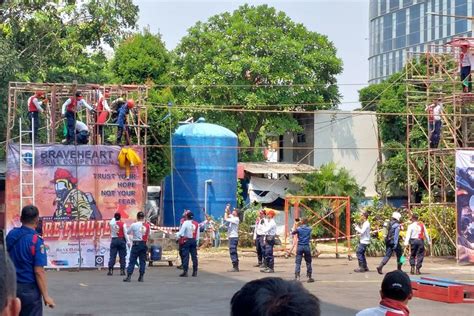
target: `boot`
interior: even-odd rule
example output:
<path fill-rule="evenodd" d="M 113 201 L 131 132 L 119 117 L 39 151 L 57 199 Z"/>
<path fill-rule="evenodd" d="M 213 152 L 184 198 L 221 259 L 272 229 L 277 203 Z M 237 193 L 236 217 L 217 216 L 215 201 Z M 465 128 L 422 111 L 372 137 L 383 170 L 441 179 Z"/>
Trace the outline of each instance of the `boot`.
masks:
<path fill-rule="evenodd" d="M 295 280 L 298 281 L 300 280 L 300 274 L 299 273 L 295 273 Z"/>
<path fill-rule="evenodd" d="M 261 272 L 266 273 L 274 273 L 274 269 L 269 267 L 266 268 L 262 270 L 261 271 Z"/>
<path fill-rule="evenodd" d="M 379 274 L 383 274 L 382 269 L 383 269 L 383 265 L 379 265 L 376 269 Z"/>
<path fill-rule="evenodd" d="M 307 281 L 308 283 L 312 283 L 316 281 L 312 278 L 312 274 L 311 273 L 307 273 L 308 280 Z"/>
<path fill-rule="evenodd" d="M 144 277 L 144 273 L 140 273 L 139 275 L 138 282 L 144 282 L 143 275 Z"/>
<path fill-rule="evenodd" d="M 126 269 L 120 269 L 120 274 L 121 276 L 125 276 L 126 275 L 125 270 Z"/>
<path fill-rule="evenodd" d="M 131 282 L 131 278 L 132 274 L 128 273 L 127 272 L 127 276 L 124 280 L 123 278 L 123 282 Z"/>
<path fill-rule="evenodd" d="M 197 277 L 197 270 L 193 270 L 192 277 Z"/>
<path fill-rule="evenodd" d="M 402 271 L 402 264 L 398 263 L 397 264 L 397 270 Z"/>
<path fill-rule="evenodd" d="M 183 271 L 179 276 L 180 277 L 188 277 L 188 275 L 187 271 Z"/>
<path fill-rule="evenodd" d="M 359 273 L 365 272 L 365 268 L 362 268 L 364 267 L 360 264 L 359 263 L 359 268 L 355 269 L 354 268 L 354 272 Z"/>
<path fill-rule="evenodd" d="M 416 271 L 416 275 L 420 275 L 421 273 L 420 268 L 417 268 Z"/>
<path fill-rule="evenodd" d="M 415 266 L 411 266 L 410 274 L 413 275 L 415 274 Z"/>
<path fill-rule="evenodd" d="M 108 271 L 107 275 L 110 276 L 114 275 L 113 274 L 113 268 L 109 268 Z"/>
<path fill-rule="evenodd" d="M 233 266 L 234 267 L 226 272 L 239 272 L 238 262 L 234 262 L 236 263 L 232 263 Z"/>
<path fill-rule="evenodd" d="M 365 272 L 368 272 L 369 270 L 368 266 L 367 265 L 363 265 L 365 266 L 363 267 Z"/>

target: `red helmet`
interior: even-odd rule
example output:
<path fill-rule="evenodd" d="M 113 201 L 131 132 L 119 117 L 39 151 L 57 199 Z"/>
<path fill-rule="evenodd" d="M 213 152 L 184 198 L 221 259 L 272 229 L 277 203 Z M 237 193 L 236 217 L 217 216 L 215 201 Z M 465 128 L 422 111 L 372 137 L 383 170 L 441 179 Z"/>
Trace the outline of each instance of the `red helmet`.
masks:
<path fill-rule="evenodd" d="M 127 105 L 129 109 L 132 109 L 135 105 L 135 103 L 133 99 L 128 99 L 127 101 Z"/>
<path fill-rule="evenodd" d="M 40 90 L 36 91 L 35 92 L 35 96 L 37 97 L 41 97 L 45 95 L 45 92 Z"/>
<path fill-rule="evenodd" d="M 69 170 L 61 168 L 59 168 L 55 171 L 54 178 L 51 182 L 54 183 L 58 180 L 63 179 L 67 180 L 73 184 L 76 184 L 77 182 L 77 178 L 73 177 Z"/>
<path fill-rule="evenodd" d="M 270 210 L 266 212 L 267 215 L 273 217 L 275 217 L 276 214 L 274 210 Z"/>

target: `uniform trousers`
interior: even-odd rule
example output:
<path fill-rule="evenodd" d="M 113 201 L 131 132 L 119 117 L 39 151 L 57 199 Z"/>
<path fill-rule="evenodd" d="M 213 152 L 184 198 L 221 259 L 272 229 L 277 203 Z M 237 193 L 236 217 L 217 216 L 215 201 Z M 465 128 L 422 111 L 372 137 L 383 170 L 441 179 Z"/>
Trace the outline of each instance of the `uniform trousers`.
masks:
<path fill-rule="evenodd" d="M 417 265 L 416 266 L 417 269 L 421 269 L 423 261 L 425 252 L 424 241 L 420 239 L 410 239 L 409 243 L 410 243 L 411 248 L 410 259 L 410 265 L 413 266 Z"/>
<path fill-rule="evenodd" d="M 298 245 L 297 247 L 295 263 L 295 274 L 300 274 L 300 270 L 303 257 L 304 257 L 306 263 L 307 273 L 307 274 L 311 274 L 312 272 L 312 263 L 311 250 L 309 245 Z"/>
<path fill-rule="evenodd" d="M 129 263 L 127 271 L 128 274 L 133 274 L 134 268 L 136 264 L 138 258 L 139 264 L 139 270 L 140 274 L 144 274 L 145 273 L 146 261 L 147 247 L 145 241 L 134 241 L 133 244 L 130 255 Z"/>
<path fill-rule="evenodd" d="M 229 238 L 229 252 L 232 264 L 238 264 L 239 260 L 238 259 L 238 254 L 237 250 L 238 242 L 238 237 L 233 237 Z"/>
<path fill-rule="evenodd" d="M 197 271 L 198 267 L 197 248 L 197 244 L 196 239 L 191 238 L 185 240 L 182 246 L 182 260 L 183 272 L 187 272 L 189 268 L 189 263 L 190 255 L 193 265 L 193 271 Z"/>
<path fill-rule="evenodd" d="M 21 307 L 20 316 L 43 316 L 43 306 L 42 297 L 39 289 L 36 283 L 31 284 L 17 283 L 17 296 L 21 302 Z"/>
<path fill-rule="evenodd" d="M 110 250 L 110 254 L 108 267 L 113 268 L 115 264 L 116 260 L 117 252 L 119 255 L 120 269 L 124 270 L 126 265 L 126 260 L 127 248 L 125 238 L 115 237 L 111 240 Z"/>

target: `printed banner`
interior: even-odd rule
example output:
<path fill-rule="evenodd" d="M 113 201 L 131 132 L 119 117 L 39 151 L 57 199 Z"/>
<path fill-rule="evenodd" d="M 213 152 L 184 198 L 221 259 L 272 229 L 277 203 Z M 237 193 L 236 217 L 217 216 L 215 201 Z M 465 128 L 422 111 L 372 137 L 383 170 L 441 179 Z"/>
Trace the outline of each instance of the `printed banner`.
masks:
<path fill-rule="evenodd" d="M 109 255 L 110 233 L 109 221 L 115 212 L 119 212 L 127 223 L 133 222 L 138 211 L 144 210 L 143 164 L 131 167 L 129 175 L 119 165 L 119 154 L 122 149 L 118 146 L 91 146 L 41 145 L 35 146 L 34 157 L 31 149 L 25 150 L 20 154 L 18 145 L 10 144 L 8 148 L 6 184 L 6 222 L 7 230 L 20 226 L 20 197 L 23 196 L 23 205 L 31 204 L 32 200 L 27 197 L 35 195 L 35 204 L 39 208 L 41 223 L 37 229 L 43 237 L 48 253 L 48 267 L 96 267 L 107 266 Z M 131 149 L 143 160 L 143 148 L 134 145 Z M 34 187 L 27 183 L 33 183 L 32 172 L 31 172 L 34 160 Z"/>
<path fill-rule="evenodd" d="M 474 150 L 461 150 L 456 152 L 456 192 L 457 226 L 457 254 L 459 263 L 474 263 Z"/>

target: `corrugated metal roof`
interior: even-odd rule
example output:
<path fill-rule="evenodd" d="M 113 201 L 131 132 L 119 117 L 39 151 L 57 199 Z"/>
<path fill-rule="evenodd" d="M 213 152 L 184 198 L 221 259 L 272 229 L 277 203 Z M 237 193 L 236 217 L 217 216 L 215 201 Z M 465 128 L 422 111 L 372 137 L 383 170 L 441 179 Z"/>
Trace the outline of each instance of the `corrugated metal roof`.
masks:
<path fill-rule="evenodd" d="M 296 174 L 309 173 L 313 172 L 317 170 L 315 167 L 305 164 L 276 163 L 272 162 L 246 162 L 244 163 L 239 163 L 240 167 L 241 165 L 245 171 L 250 173 L 257 174 L 275 173 L 278 174 Z"/>

